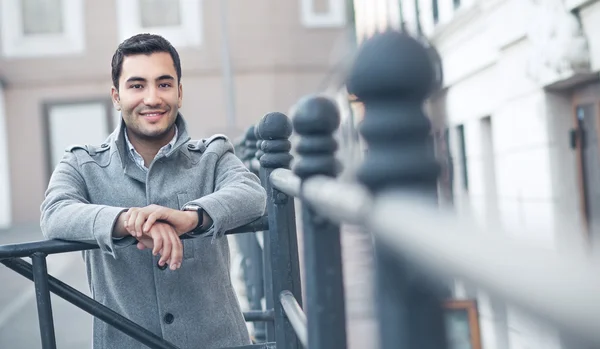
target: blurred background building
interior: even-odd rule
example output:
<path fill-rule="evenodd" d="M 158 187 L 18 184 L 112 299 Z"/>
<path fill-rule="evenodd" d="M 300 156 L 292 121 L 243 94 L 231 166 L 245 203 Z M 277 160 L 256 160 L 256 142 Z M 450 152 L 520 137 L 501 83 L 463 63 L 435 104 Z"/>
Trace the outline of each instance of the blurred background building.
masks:
<path fill-rule="evenodd" d="M 234 138 L 268 111 L 286 111 L 300 96 L 317 90 L 335 61 L 334 51 L 340 44 L 346 20 L 346 0 L 256 0 L 248 1 L 182 0 L 0 0 L 0 227 L 39 223 L 39 207 L 52 170 L 69 144 L 101 142 L 114 128 L 119 117 L 110 103 L 109 91 L 111 86 L 110 65 L 112 55 L 120 41 L 139 32 L 153 32 L 165 36 L 180 51 L 183 72 L 184 100 L 182 111 L 187 120 L 192 138 L 206 137 L 214 133 L 225 133 Z"/>
<path fill-rule="evenodd" d="M 471 214 L 488 223 L 496 224 L 513 231 L 526 230 L 528 234 L 514 237 L 553 249 L 563 248 L 563 238 L 581 237 L 589 247 L 598 236 L 600 215 L 600 171 L 598 143 L 598 130 L 600 99 L 600 28 L 600 2 L 586 0 L 354 0 L 358 40 L 390 26 L 408 31 L 433 44 L 441 57 L 444 73 L 444 85 L 429 101 L 428 109 L 437 132 L 446 133 L 453 165 L 453 197 L 456 210 L 461 214 Z M 455 296 L 478 299 L 483 349 L 549 348 L 579 348 L 572 340 L 477 289 L 457 282 Z"/>

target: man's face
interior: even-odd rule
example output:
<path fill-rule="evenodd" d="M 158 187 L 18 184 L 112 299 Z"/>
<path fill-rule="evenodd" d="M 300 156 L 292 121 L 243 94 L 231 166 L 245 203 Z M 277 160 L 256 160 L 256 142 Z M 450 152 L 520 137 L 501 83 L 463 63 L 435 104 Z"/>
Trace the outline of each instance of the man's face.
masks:
<path fill-rule="evenodd" d="M 177 76 L 173 61 L 169 53 L 161 52 L 148 55 L 143 54 L 126 56 L 123 61 L 118 90 L 113 86 L 111 93 L 114 106 L 121 111 L 123 119 L 131 137 L 148 140 L 162 140 L 169 135 L 182 103 L 182 86 L 177 80 Z"/>

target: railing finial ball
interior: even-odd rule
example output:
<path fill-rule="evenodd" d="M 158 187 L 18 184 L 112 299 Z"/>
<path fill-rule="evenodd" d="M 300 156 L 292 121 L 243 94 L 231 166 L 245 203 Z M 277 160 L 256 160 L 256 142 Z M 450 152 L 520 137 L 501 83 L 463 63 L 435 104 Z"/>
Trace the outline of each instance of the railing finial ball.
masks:
<path fill-rule="evenodd" d="M 406 96 L 410 95 L 413 99 L 424 99 L 429 95 L 433 88 L 434 67 L 427 50 L 420 42 L 406 33 L 391 30 L 376 35 L 365 41 L 357 54 L 352 68 L 347 79 L 347 86 L 348 92 L 355 95 L 360 99 L 367 99 L 372 96 L 389 95 L 395 96 L 400 94 Z"/>
<path fill-rule="evenodd" d="M 279 112 L 272 112 L 263 116 L 257 126 L 258 135 L 260 139 L 265 140 L 284 139 L 288 139 L 291 135 L 293 130 L 292 128 L 292 124 L 288 117 L 284 114 Z"/>
<path fill-rule="evenodd" d="M 420 42 L 406 34 L 389 31 L 366 40 L 359 51 L 348 78 L 348 88 L 364 106 L 364 119 L 359 130 L 367 144 L 368 152 L 363 163 L 357 171 L 357 179 L 375 193 L 394 187 L 416 191 L 428 197 L 435 197 L 439 167 L 434 154 L 433 140 L 431 136 L 431 122 L 423 110 L 423 105 L 433 86 L 433 64 L 427 50 Z"/>
<path fill-rule="evenodd" d="M 331 100 L 322 96 L 309 96 L 303 98 L 298 102 L 293 120 L 294 129 L 300 136 L 300 140 L 296 147 L 296 151 L 301 157 L 300 161 L 295 165 L 294 171 L 302 180 L 314 175 L 319 175 L 336 176 L 338 171 L 339 167 L 334 155 L 338 147 L 337 143 L 333 135 L 340 123 L 340 117 L 337 105 Z"/>
<path fill-rule="evenodd" d="M 291 144 L 288 139 L 291 135 L 293 131 L 291 120 L 285 114 L 277 112 L 273 112 L 264 115 L 258 124 L 255 129 L 255 134 L 260 141 L 260 149 L 264 154 L 259 159 L 261 166 L 265 168 L 288 168 L 292 158 L 290 152 L 291 148 Z"/>

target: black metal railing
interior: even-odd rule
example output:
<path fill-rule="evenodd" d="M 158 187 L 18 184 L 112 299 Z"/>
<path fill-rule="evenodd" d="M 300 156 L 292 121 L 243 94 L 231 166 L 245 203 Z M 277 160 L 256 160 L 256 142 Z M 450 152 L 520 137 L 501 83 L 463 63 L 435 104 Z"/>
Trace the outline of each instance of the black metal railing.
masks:
<path fill-rule="evenodd" d="M 436 207 L 438 166 L 435 160 L 429 121 L 421 108 L 432 87 L 434 70 L 426 49 L 416 40 L 403 33 L 389 31 L 365 41 L 359 51 L 347 81 L 348 90 L 365 106 L 365 116 L 360 130 L 368 150 L 352 184 L 336 180 L 340 167 L 334 156 L 338 146 L 333 136 L 341 122 L 338 107 L 333 101 L 322 96 L 306 97 L 297 103 L 292 120 L 282 113 L 268 113 L 237 144 L 238 156 L 258 175 L 267 191 L 267 217 L 234 232 L 263 232 L 262 249 L 251 237 L 252 249 L 241 240 L 242 251 L 254 269 L 246 268 L 246 280 L 252 309 L 245 314 L 247 320 L 264 322 L 261 337 L 266 342 L 243 348 L 314 349 L 347 349 L 346 320 L 340 237 L 341 222 L 359 225 L 373 236 L 375 248 L 376 304 L 380 348 L 443 349 L 448 347 L 442 305 L 449 295 L 442 278 L 456 276 L 470 280 L 593 344 L 600 344 L 600 333 L 596 329 L 600 316 L 600 280 L 590 262 L 558 257 L 546 252 L 514 245 L 501 235 L 479 234 L 480 229 Z M 61 241 L 40 242 L 0 246 L 0 262 L 35 282 L 43 348 L 55 348 L 50 296 L 52 292 L 117 328 L 151 348 L 176 348 L 169 343 L 47 274 L 45 255 L 96 248 L 95 244 Z M 301 234 L 303 245 L 305 305 L 302 301 L 297 233 Z M 299 156 L 291 171 L 290 137 L 294 131 L 300 138 L 294 149 Z M 294 204 L 296 197 L 302 203 L 302 228 L 297 231 Z M 32 256 L 33 265 L 21 259 Z M 565 286 L 555 281 L 565 279 Z"/>
<path fill-rule="evenodd" d="M 96 249 L 98 245 L 94 243 L 56 240 L 47 240 L 0 246 L 0 263 L 28 279 L 34 282 L 38 312 L 42 349 L 56 348 L 54 325 L 50 293 L 53 293 L 70 303 L 114 327 L 145 345 L 151 348 L 163 348 L 176 349 L 177 347 L 79 291 L 48 274 L 46 259 L 47 255 Z M 261 217 L 255 221 L 233 230 L 226 232 L 226 234 L 241 234 L 269 229 L 267 217 Z M 251 311 L 244 313 L 245 321 L 260 322 L 271 322 L 275 319 L 272 311 Z M 249 349 L 274 348 L 273 342 L 243 347 Z M 22 257 L 28 257 L 32 258 L 32 263 L 25 261 Z M 184 234 L 181 239 L 188 239 Z"/>

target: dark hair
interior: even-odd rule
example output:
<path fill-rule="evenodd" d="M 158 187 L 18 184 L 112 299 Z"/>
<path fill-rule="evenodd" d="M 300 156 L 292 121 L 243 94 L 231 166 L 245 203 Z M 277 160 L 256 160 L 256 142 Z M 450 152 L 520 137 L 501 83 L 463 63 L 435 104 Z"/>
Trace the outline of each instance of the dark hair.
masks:
<path fill-rule="evenodd" d="M 112 81 L 114 86 L 118 91 L 119 87 L 119 80 L 121 73 L 123 61 L 126 56 L 142 54 L 149 55 L 153 53 L 164 52 L 169 53 L 174 63 L 178 82 L 181 80 L 181 65 L 179 55 L 175 48 L 171 44 L 170 42 L 161 36 L 157 35 L 144 33 L 135 35 L 122 42 L 117 48 L 113 56 L 111 65 L 112 67 Z"/>

